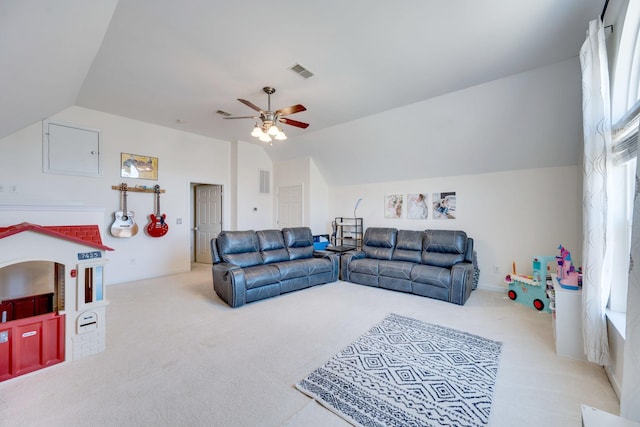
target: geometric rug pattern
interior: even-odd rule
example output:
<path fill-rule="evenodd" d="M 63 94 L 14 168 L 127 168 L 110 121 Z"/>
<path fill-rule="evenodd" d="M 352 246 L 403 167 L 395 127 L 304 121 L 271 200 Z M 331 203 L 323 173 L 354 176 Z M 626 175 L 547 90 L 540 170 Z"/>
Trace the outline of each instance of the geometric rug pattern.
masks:
<path fill-rule="evenodd" d="M 395 426 L 399 427 L 418 426 L 484 426 L 488 424 L 502 343 L 467 333 L 394 314 L 390 315 L 297 384 L 296 388 L 314 399 L 352 424 L 362 426 Z"/>

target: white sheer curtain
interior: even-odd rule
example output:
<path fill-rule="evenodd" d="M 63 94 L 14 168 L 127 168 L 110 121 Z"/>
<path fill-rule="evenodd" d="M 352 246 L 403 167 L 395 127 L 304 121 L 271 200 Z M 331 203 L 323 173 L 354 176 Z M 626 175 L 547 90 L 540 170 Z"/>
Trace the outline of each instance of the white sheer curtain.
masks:
<path fill-rule="evenodd" d="M 589 361 L 602 365 L 607 364 L 609 356 L 605 312 L 611 286 L 611 248 L 606 240 L 611 234 L 610 216 L 608 214 L 608 196 L 611 185 L 610 177 L 612 156 L 609 79 L 607 58 L 603 24 L 599 18 L 590 22 L 586 40 L 580 50 L 580 59 L 582 70 L 584 150 L 583 181 L 583 334 L 586 354 Z"/>

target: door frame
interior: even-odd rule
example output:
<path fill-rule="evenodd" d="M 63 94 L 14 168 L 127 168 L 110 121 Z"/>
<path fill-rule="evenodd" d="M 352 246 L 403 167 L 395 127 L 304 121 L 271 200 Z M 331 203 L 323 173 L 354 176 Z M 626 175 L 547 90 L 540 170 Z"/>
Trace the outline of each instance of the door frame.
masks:
<path fill-rule="evenodd" d="M 195 249 L 196 241 L 195 237 L 196 231 L 195 232 L 196 214 L 196 208 L 198 201 L 197 196 L 196 187 L 202 185 L 208 185 L 219 186 L 221 190 L 220 217 L 221 221 L 221 230 L 224 229 L 225 218 L 224 215 L 224 198 L 225 186 L 219 183 L 203 182 L 189 182 L 190 205 L 189 232 L 190 238 L 190 260 L 191 264 L 196 263 L 196 247 Z"/>

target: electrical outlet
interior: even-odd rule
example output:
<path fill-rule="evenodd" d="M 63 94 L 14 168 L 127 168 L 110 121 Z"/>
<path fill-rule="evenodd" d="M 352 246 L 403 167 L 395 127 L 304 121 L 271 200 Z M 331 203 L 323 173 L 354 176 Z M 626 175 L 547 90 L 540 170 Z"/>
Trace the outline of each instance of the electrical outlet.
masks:
<path fill-rule="evenodd" d="M 4 192 L 4 185 L 2 184 L 0 184 L 0 192 Z"/>
<path fill-rule="evenodd" d="M 499 274 L 500 272 L 500 267 L 498 265 L 494 265 L 493 271 L 495 274 Z"/>
<path fill-rule="evenodd" d="M 17 184 L 10 184 L 9 189 L 9 190 L 11 193 L 15 193 L 18 192 L 18 188 Z"/>

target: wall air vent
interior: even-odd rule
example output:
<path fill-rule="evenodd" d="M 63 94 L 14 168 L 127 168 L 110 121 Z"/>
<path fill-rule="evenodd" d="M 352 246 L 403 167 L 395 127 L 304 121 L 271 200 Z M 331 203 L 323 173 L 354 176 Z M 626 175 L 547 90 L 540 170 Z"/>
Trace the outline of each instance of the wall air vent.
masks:
<path fill-rule="evenodd" d="M 313 76 L 314 74 L 310 71 L 301 65 L 300 64 L 296 64 L 289 68 L 292 71 L 305 79 L 307 79 Z"/>
<path fill-rule="evenodd" d="M 259 189 L 260 193 L 265 194 L 269 194 L 270 192 L 270 171 L 262 170 L 259 171 L 260 175 L 260 184 Z"/>
<path fill-rule="evenodd" d="M 221 110 L 217 110 L 216 113 L 217 114 L 218 114 L 224 117 L 228 117 L 232 115 L 231 114 L 227 112 Z"/>

